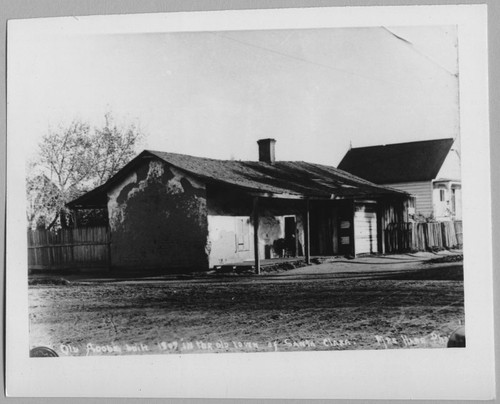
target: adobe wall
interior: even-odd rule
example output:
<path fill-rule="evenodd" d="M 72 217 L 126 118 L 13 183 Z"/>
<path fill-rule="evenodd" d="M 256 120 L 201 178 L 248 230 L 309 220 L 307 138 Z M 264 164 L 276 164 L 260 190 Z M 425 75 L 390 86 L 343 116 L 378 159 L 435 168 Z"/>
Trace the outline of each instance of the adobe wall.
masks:
<path fill-rule="evenodd" d="M 233 195 L 227 195 L 226 200 L 209 199 L 208 209 L 209 257 L 209 264 L 211 268 L 218 265 L 254 260 L 254 228 L 251 216 L 252 209 L 249 201 L 235 199 Z M 304 236 L 302 212 L 299 207 L 289 204 L 291 206 L 279 206 L 269 201 L 265 204 L 262 200 L 259 210 L 259 255 L 261 259 L 270 258 L 275 258 L 277 254 L 272 247 L 275 241 L 285 236 L 285 216 L 295 216 L 299 246 L 298 254 L 303 255 Z M 241 234 L 241 226 L 246 230 L 245 234 Z M 226 202 L 231 199 L 230 205 Z"/>
<path fill-rule="evenodd" d="M 207 270 L 208 266 L 207 235 L 208 237 L 206 191 L 204 185 L 200 182 L 182 172 L 158 160 L 152 160 L 140 166 L 119 184 L 108 192 L 108 212 L 112 239 L 111 248 L 111 257 L 112 267 L 135 270 L 159 270 L 167 272 L 178 272 L 184 270 Z"/>

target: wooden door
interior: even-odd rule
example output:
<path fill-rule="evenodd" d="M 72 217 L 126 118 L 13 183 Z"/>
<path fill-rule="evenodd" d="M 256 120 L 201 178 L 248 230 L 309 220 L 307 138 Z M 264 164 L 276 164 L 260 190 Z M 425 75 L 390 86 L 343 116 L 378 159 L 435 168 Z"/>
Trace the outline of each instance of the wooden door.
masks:
<path fill-rule="evenodd" d="M 368 253 L 371 254 L 379 252 L 378 251 L 377 218 L 376 205 L 372 204 L 356 204 L 354 214 L 355 254 L 364 254 Z"/>
<path fill-rule="evenodd" d="M 352 202 L 348 202 L 340 205 L 338 211 L 338 251 L 340 255 L 354 255 L 354 234 L 353 211 L 353 206 Z"/>

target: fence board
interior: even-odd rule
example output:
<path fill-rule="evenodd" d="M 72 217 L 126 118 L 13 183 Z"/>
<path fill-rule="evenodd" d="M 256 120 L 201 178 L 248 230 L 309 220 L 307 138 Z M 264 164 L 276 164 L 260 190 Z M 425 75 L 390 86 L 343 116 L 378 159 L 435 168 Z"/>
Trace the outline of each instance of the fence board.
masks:
<path fill-rule="evenodd" d="M 61 229 L 57 233 L 46 230 L 42 230 L 28 231 L 28 269 L 35 269 L 54 270 L 69 269 L 94 268 L 106 268 L 110 266 L 110 256 L 109 252 L 110 244 L 110 233 L 108 227 L 96 227 L 92 228 Z"/>
<path fill-rule="evenodd" d="M 445 249 L 458 247 L 462 247 L 462 222 L 454 221 L 456 222 L 440 222 L 418 223 L 409 222 L 389 223 L 386 227 L 385 232 L 386 252 L 425 251 L 435 249 Z"/>
<path fill-rule="evenodd" d="M 461 247 L 463 246 L 463 230 L 462 221 L 454 221 L 454 227 L 455 233 L 457 240 L 457 245 Z"/>

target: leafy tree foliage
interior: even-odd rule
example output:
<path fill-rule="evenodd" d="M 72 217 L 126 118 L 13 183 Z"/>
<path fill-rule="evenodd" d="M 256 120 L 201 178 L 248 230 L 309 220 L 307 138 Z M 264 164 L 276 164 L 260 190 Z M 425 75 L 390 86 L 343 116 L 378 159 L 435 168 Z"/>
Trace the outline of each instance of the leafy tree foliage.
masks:
<path fill-rule="evenodd" d="M 27 215 L 30 228 L 50 228 L 69 227 L 74 225 L 77 218 L 76 213 L 71 211 L 64 205 L 87 191 L 104 183 L 136 155 L 136 149 L 142 139 L 142 133 L 135 124 L 119 125 L 110 113 L 106 113 L 103 126 L 93 128 L 87 123 L 75 119 L 69 125 L 51 129 L 45 134 L 40 143 L 38 157 L 30 167 L 27 180 L 28 211 Z M 80 212 L 80 221 L 86 223 L 101 222 L 105 220 L 102 212 Z"/>

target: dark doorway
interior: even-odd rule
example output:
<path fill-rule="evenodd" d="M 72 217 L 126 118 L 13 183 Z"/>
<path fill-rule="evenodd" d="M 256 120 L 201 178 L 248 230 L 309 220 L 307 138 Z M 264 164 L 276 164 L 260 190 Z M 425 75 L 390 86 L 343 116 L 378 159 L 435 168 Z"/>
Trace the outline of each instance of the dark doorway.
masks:
<path fill-rule="evenodd" d="M 310 229 L 311 251 L 311 255 L 316 256 L 330 256 L 334 254 L 336 249 L 335 243 L 336 231 L 335 232 L 336 210 L 331 201 L 316 201 L 311 204 L 310 217 Z"/>
<path fill-rule="evenodd" d="M 285 235 L 284 240 L 285 238 L 285 255 L 293 257 L 297 256 L 297 249 L 296 226 L 296 217 L 292 216 L 285 217 L 285 221 L 284 225 L 285 225 L 284 231 Z"/>

